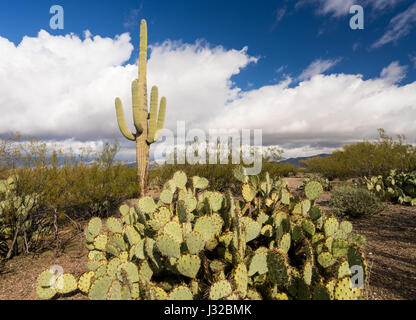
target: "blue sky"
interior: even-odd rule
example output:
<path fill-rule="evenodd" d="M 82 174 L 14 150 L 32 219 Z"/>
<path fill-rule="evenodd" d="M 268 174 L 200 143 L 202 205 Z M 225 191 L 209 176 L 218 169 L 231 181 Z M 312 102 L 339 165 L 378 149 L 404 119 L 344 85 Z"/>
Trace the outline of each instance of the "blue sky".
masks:
<path fill-rule="evenodd" d="M 258 115 L 266 121 L 255 121 L 255 126 L 265 129 L 267 144 L 278 144 L 288 149 L 290 155 L 302 155 L 329 150 L 351 141 L 375 137 L 377 127 L 385 126 L 392 134 L 404 133 L 416 142 L 416 131 L 401 121 L 396 113 L 408 111 L 407 122 L 416 114 L 415 96 L 416 70 L 416 3 L 411 0 L 308 0 L 257 1 L 235 0 L 127 1 L 94 0 L 40 1 L 1 1 L 0 6 L 0 37 L 14 44 L 14 50 L 23 51 L 6 59 L 6 55 L 0 56 L 5 70 L 10 66 L 12 72 L 25 74 L 25 67 L 15 67 L 21 59 L 28 59 L 37 45 L 47 48 L 49 43 L 69 34 L 85 41 L 84 31 L 88 30 L 94 36 L 114 41 L 103 52 L 95 51 L 96 57 L 90 57 L 88 51 L 77 60 L 95 59 L 99 70 L 101 55 L 113 54 L 112 46 L 119 35 L 128 33 L 131 38 L 121 41 L 119 55 L 115 54 L 114 60 L 103 62 L 101 69 L 122 67 L 125 73 L 119 76 L 127 90 L 122 91 L 114 89 L 110 96 L 123 96 L 129 109 L 128 83 L 127 74 L 131 74 L 138 55 L 138 34 L 139 20 L 143 18 L 148 22 L 149 42 L 159 54 L 150 57 L 156 61 L 170 61 L 181 54 L 183 59 L 192 61 L 185 48 L 190 46 L 194 59 L 204 50 L 215 56 L 226 56 L 223 76 L 212 75 L 212 81 L 222 82 L 224 102 L 215 102 L 215 113 L 222 108 L 232 110 L 225 114 L 233 119 L 232 111 L 237 112 L 243 125 L 249 127 L 250 119 L 243 119 L 244 110 L 257 107 L 250 104 L 251 99 L 281 99 L 285 101 L 295 94 L 297 105 L 308 102 L 308 93 L 300 92 L 306 87 L 316 88 L 311 104 L 318 106 L 321 100 L 328 105 L 321 110 L 322 116 L 310 120 L 331 123 L 331 105 L 336 104 L 336 91 L 359 86 L 361 91 L 350 93 L 365 97 L 371 96 L 374 110 L 380 109 L 380 116 L 368 122 L 368 127 L 358 113 L 362 107 L 359 102 L 349 101 L 356 113 L 346 115 L 360 124 L 356 126 L 343 122 L 345 117 L 339 117 L 338 122 L 320 131 L 304 118 L 287 127 L 287 122 L 276 124 L 287 128 L 277 132 L 268 118 L 269 110 L 260 110 Z M 55 133 L 51 124 L 39 125 L 37 129 L 28 130 L 24 122 L 12 126 L 5 124 L 16 123 L 10 113 L 0 134 L 16 130 L 40 136 L 46 139 L 76 143 L 96 143 L 102 139 L 121 138 L 112 122 L 113 98 L 105 103 L 106 114 L 91 110 L 91 118 L 96 113 L 98 119 L 109 126 L 109 131 L 101 130 L 88 141 L 88 130 L 81 134 L 78 130 Z M 176 101 L 190 101 L 195 104 L 207 98 L 202 91 L 200 95 L 185 94 L 176 96 L 177 90 L 160 80 L 164 73 L 174 74 L 170 69 L 159 70 L 154 66 L 154 82 L 172 94 L 171 119 L 181 107 Z M 64 8 L 65 30 L 52 30 L 49 26 L 49 7 L 58 4 Z M 365 17 L 365 30 L 352 30 L 348 24 L 353 15 L 348 12 L 352 4 L 363 5 Z M 16 95 L 10 95 L 0 101 L 0 111 L 7 114 L 5 103 L 10 101 L 19 117 L 26 108 Z M 279 113 L 273 113 L 280 105 L 271 111 L 279 120 L 297 116 L 291 101 L 286 103 Z M 18 47 L 24 37 L 43 39 L 29 51 Z M 403 103 L 390 109 L 377 103 L 386 100 L 386 96 L 377 96 L 377 92 L 381 92 L 394 102 L 404 95 Z M 205 120 L 205 113 L 199 115 L 197 106 L 194 117 L 188 122 L 196 124 Z M 192 81 L 205 83 L 210 75 L 201 74 Z M 40 105 L 49 99 L 54 100 L 46 89 Z M 328 86 L 325 82 L 337 84 L 332 91 L 324 92 Z M 80 109 L 89 108 L 87 103 L 80 97 Z M 48 59 L 59 58 L 59 52 L 52 52 Z M 189 67 L 178 57 L 178 66 Z M 39 36 L 40 29 L 48 34 L 43 38 Z M 87 78 L 84 83 L 88 86 L 94 80 Z M 378 79 L 379 88 L 374 88 L 373 81 Z M 36 60 L 43 54 L 41 50 L 36 53 Z M 224 120 L 209 123 L 227 124 Z M 64 72 L 68 78 L 72 67 Z M 48 82 L 38 82 L 47 88 Z M 54 63 L 39 68 L 50 68 Z M 74 102 L 66 101 L 67 107 Z M 300 107 L 299 115 L 305 114 Z M 348 78 L 344 75 L 352 75 L 354 79 Z M 339 132 L 334 129 L 344 126 Z M 37 71 L 30 66 L 31 73 Z M 328 76 L 321 79 L 319 74 Z M 74 52 L 82 52 L 71 47 Z M 71 86 L 69 81 L 64 85 Z"/>
<path fill-rule="evenodd" d="M 81 36 L 85 30 L 89 30 L 94 34 L 111 37 L 127 31 L 131 33 L 133 43 L 138 43 L 138 21 L 142 18 L 148 19 L 150 43 L 157 43 L 169 39 L 192 43 L 201 38 L 213 45 L 221 45 L 228 49 L 248 47 L 250 55 L 262 58 L 256 66 L 252 66 L 233 79 L 242 88 L 255 87 L 276 82 L 286 75 L 298 76 L 314 59 L 341 59 L 339 63 L 332 68 L 331 72 L 362 73 L 365 79 L 379 75 L 381 69 L 390 63 L 392 59 L 399 61 L 402 65 L 412 65 L 411 57 L 416 55 L 416 28 L 412 28 L 407 36 L 378 48 L 371 48 L 371 45 L 384 35 L 388 29 L 390 20 L 410 7 L 415 1 L 391 1 L 397 5 L 380 9 L 374 8 L 373 4 L 358 0 L 353 3 L 363 5 L 365 16 L 365 30 L 350 30 L 349 21 L 354 14 L 335 16 L 333 11 L 326 14 L 319 13 L 320 1 L 295 6 L 300 2 L 287 0 L 274 1 L 266 0 L 256 2 L 245 0 L 181 0 L 169 1 L 157 0 L 147 1 L 75 0 L 58 2 L 41 0 L 35 1 L 2 1 L 0 5 L 0 34 L 18 45 L 24 35 L 34 36 L 42 29 L 57 35 L 72 32 Z M 52 30 L 49 26 L 49 8 L 56 4 L 62 5 L 65 11 L 65 30 Z M 408 70 L 407 76 L 402 83 L 410 83 L 416 80 L 416 67 Z M 133 62 L 137 54 L 136 49 L 129 62 Z"/>

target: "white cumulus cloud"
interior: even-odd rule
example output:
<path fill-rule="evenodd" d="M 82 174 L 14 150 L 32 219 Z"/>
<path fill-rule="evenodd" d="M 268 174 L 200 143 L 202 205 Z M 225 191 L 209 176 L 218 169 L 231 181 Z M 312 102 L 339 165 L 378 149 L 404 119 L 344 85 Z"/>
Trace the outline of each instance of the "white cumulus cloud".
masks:
<path fill-rule="evenodd" d="M 134 74 L 134 66 L 122 66 L 130 57 L 133 48 L 128 34 L 124 34 L 113 39 L 96 36 L 82 40 L 76 35 L 53 36 L 45 31 L 40 31 L 37 37 L 24 37 L 18 47 L 4 38 L 0 37 L 0 106 L 1 113 L 0 122 L 0 134 L 12 131 L 20 131 L 27 134 L 49 137 L 67 138 L 75 136 L 79 139 L 93 139 L 110 137 L 117 127 L 114 121 L 114 97 L 116 93 L 123 93 L 125 85 Z"/>
<path fill-rule="evenodd" d="M 315 144 L 317 148 L 360 140 L 364 138 L 375 138 L 377 128 L 383 127 L 391 134 L 405 133 L 414 143 L 416 136 L 416 128 L 414 124 L 416 117 L 416 82 L 403 86 L 397 86 L 392 83 L 392 77 L 364 80 L 361 75 L 333 74 L 331 75 L 317 75 L 306 81 L 300 83 L 294 87 L 290 87 L 290 81 L 269 86 L 243 93 L 239 98 L 227 105 L 224 112 L 213 120 L 209 125 L 224 128 L 232 126 L 254 129 L 259 128 L 263 129 L 264 141 L 269 144 L 277 144 L 281 146 L 306 145 Z"/>
<path fill-rule="evenodd" d="M 394 62 L 383 70 L 379 78 L 364 80 L 360 74 L 320 74 L 332 66 L 334 62 L 317 63 L 303 72 L 303 80 L 295 85 L 290 78 L 280 82 L 244 92 L 233 83 L 231 78 L 259 59 L 249 55 L 247 48 L 238 50 L 209 45 L 201 41 L 191 44 L 176 42 L 168 40 L 161 44 L 152 44 L 148 66 L 148 90 L 153 85 L 158 85 L 160 95 L 167 96 L 166 128 L 176 130 L 176 121 L 186 121 L 187 128 L 213 129 L 242 128 L 263 130 L 264 143 L 284 147 L 290 156 L 326 152 L 345 143 L 376 136 L 376 129 L 382 127 L 390 134 L 404 133 L 411 139 L 416 139 L 416 82 L 401 86 L 397 84 L 406 71 L 399 64 Z M 137 65 L 126 64 L 132 55 L 133 47 L 129 34 L 123 34 L 112 39 L 86 34 L 84 39 L 72 34 L 65 36 L 53 36 L 42 30 L 36 37 L 25 37 L 17 46 L 7 39 L 0 36 L 0 135 L 17 131 L 76 148 L 87 146 L 100 149 L 104 141 L 116 138 L 122 143 L 121 158 L 134 160 L 134 144 L 122 137 L 117 126 L 113 100 L 118 96 L 122 99 L 128 126 L 133 130 L 131 110 L 131 82 L 137 75 Z"/>

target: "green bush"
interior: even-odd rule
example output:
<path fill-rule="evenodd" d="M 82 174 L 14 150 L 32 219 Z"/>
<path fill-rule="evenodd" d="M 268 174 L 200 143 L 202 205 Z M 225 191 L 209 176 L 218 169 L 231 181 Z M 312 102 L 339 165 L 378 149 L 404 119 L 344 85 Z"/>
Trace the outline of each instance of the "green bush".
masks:
<path fill-rule="evenodd" d="M 271 176 L 282 177 L 293 177 L 297 175 L 301 170 L 302 169 L 297 166 L 289 163 L 267 163 L 267 162 L 263 164 L 262 169 L 261 177 L 264 177 L 266 172 L 270 174 Z"/>
<path fill-rule="evenodd" d="M 0 169 L 0 174 L 7 175 L 16 173 L 19 177 L 19 188 L 23 194 L 39 193 L 42 197 L 39 202 L 39 211 L 51 221 L 57 216 L 63 219 L 67 216 L 74 218 L 82 218 L 87 219 L 93 216 L 109 216 L 112 212 L 124 199 L 137 197 L 139 193 L 136 170 L 115 162 L 115 157 L 119 149 L 117 142 L 112 145 L 107 143 L 101 151 L 94 153 L 90 150 L 82 150 L 78 156 L 70 150 L 65 152 L 59 148 L 48 147 L 41 140 L 31 137 L 23 137 L 16 134 L 7 139 L 3 138 L 0 141 Z"/>
<path fill-rule="evenodd" d="M 51 299 L 58 295 L 81 292 L 93 300 L 138 300 L 142 299 L 161 300 L 198 300 L 202 299 L 221 300 L 263 299 L 284 300 L 293 299 L 310 300 L 354 300 L 363 298 L 363 289 L 351 287 L 351 266 L 360 266 L 363 271 L 363 285 L 368 272 L 363 249 L 365 238 L 352 232 L 352 223 L 326 216 L 314 203 L 323 194 L 322 186 L 316 182 L 309 182 L 305 188 L 306 199 L 301 200 L 291 195 L 286 183 L 278 178 L 274 179 L 266 174 L 263 180 L 256 176 L 245 176 L 241 168 L 235 168 L 235 178 L 242 184 L 236 197 L 229 192 L 205 191 L 209 184 L 207 179 L 195 176 L 189 179 L 183 171 L 177 171 L 165 185 L 159 199 L 143 196 L 132 209 L 126 205 L 120 207 L 121 218 L 112 217 L 106 220 L 91 218 L 85 230 L 86 246 L 89 251 L 87 266 L 89 271 L 83 274 L 78 281 L 72 274 L 63 274 L 57 279 L 49 269 L 38 276 L 36 292 L 40 299 Z"/>
<path fill-rule="evenodd" d="M 409 144 L 404 144 L 404 136 L 399 136 L 398 141 L 394 141 L 391 137 L 388 137 L 382 129 L 378 129 L 380 137 L 378 141 L 372 142 L 366 141 L 344 146 L 342 150 L 334 151 L 331 156 L 323 157 L 318 157 L 306 160 L 302 162 L 310 172 L 319 173 L 331 180 L 336 178 L 343 179 L 379 175 L 388 175 L 391 170 L 396 169 L 400 172 L 410 172 L 416 169 L 416 148 Z"/>
<path fill-rule="evenodd" d="M 331 198 L 329 202 L 329 206 L 334 214 L 339 217 L 346 217 L 359 218 L 364 216 L 376 214 L 385 208 L 378 197 L 371 192 L 364 188 L 348 186 L 343 186 L 336 189 L 331 192 Z"/>
<path fill-rule="evenodd" d="M 42 198 L 40 203 L 41 209 L 52 214 L 56 213 L 69 215 L 73 218 L 88 218 L 92 216 L 109 216 L 112 210 L 124 199 L 137 197 L 139 192 L 137 180 L 137 174 L 134 169 L 122 166 L 118 164 L 110 167 L 103 167 L 98 164 L 87 165 L 85 164 L 69 164 L 59 167 L 47 168 L 49 167 L 31 168 L 22 167 L 15 170 L 21 178 L 22 188 L 25 193 L 37 192 L 42 194 Z"/>

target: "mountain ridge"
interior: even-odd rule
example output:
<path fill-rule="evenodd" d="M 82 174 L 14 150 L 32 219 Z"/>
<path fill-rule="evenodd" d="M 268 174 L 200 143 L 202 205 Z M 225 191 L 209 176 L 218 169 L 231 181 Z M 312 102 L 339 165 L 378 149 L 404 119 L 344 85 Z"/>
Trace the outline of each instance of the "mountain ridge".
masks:
<path fill-rule="evenodd" d="M 306 160 L 317 157 L 326 157 L 331 155 L 329 154 L 319 154 L 315 155 L 306 157 L 298 157 L 283 159 L 282 160 L 273 162 L 273 163 L 280 164 L 287 164 L 285 163 L 291 164 L 297 166 L 301 168 L 306 168 L 305 166 L 301 164 L 301 161 Z M 137 166 L 135 161 L 127 162 L 127 161 L 122 164 L 129 167 L 133 167 Z M 156 166 L 154 161 L 151 161 L 150 165 L 150 169 Z"/>
<path fill-rule="evenodd" d="M 307 167 L 302 164 L 301 165 L 301 161 L 310 159 L 318 157 L 327 157 L 331 155 L 332 154 L 319 154 L 315 155 L 307 157 L 298 157 L 285 159 L 275 162 L 276 163 L 285 164 L 283 163 L 288 163 L 302 168 L 306 168 Z"/>

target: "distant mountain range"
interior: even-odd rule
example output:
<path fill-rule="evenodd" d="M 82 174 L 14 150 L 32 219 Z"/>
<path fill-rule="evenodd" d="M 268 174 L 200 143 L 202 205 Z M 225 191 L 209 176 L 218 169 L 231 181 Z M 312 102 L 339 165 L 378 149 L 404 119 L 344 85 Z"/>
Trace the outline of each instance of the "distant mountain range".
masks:
<path fill-rule="evenodd" d="M 326 157 L 331 155 L 329 154 L 320 154 L 316 155 L 307 157 L 300 157 L 284 159 L 277 162 L 275 163 L 287 163 L 303 168 L 305 168 L 305 166 L 301 164 L 301 162 L 302 160 L 306 160 L 317 157 Z M 126 162 L 122 163 L 126 166 L 131 167 L 136 167 L 136 162 L 134 161 L 132 162 Z M 151 161 L 150 164 L 150 168 L 152 168 L 156 166 L 154 161 Z"/>
<path fill-rule="evenodd" d="M 306 160 L 317 157 L 326 157 L 331 155 L 329 154 L 320 154 L 316 155 L 307 157 L 302 157 L 290 158 L 279 161 L 277 162 L 280 163 L 288 163 L 302 168 L 306 168 L 302 163 L 301 165 L 301 161 Z"/>

